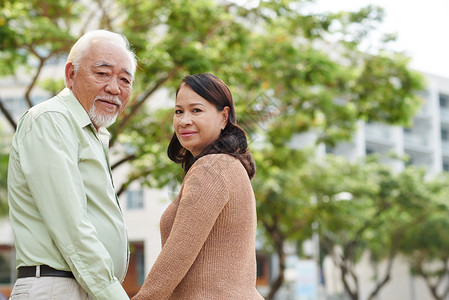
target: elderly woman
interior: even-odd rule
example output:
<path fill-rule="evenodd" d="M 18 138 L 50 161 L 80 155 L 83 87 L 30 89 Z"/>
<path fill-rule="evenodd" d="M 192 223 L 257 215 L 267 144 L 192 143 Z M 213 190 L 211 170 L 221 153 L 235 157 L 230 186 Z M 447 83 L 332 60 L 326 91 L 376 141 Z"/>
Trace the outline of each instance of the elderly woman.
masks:
<path fill-rule="evenodd" d="M 227 299 L 263 299 L 256 289 L 256 260 L 255 251 L 256 215 L 255 199 L 250 180 L 255 174 L 255 163 L 247 147 L 246 133 L 236 124 L 236 116 L 231 92 L 225 83 L 212 74 L 204 73 L 185 77 L 177 90 L 173 121 L 174 133 L 168 149 L 168 155 L 171 160 L 182 165 L 186 174 L 180 192 L 161 217 L 161 226 L 162 250 L 139 292 L 132 300 L 151 299 Z"/>

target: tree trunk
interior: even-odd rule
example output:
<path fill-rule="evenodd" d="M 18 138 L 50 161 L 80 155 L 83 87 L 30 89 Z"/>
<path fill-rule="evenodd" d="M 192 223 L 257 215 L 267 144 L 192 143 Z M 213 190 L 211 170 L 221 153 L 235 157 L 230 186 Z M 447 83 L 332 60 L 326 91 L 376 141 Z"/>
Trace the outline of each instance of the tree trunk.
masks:
<path fill-rule="evenodd" d="M 284 282 L 284 273 L 286 266 L 286 257 L 283 246 L 284 244 L 284 238 L 283 236 L 275 225 L 268 228 L 266 227 L 268 231 L 272 237 L 275 244 L 276 252 L 279 257 L 279 266 L 278 264 L 279 271 L 279 275 L 270 286 L 270 290 L 268 294 L 265 298 L 267 300 L 272 300 Z"/>
<path fill-rule="evenodd" d="M 375 298 L 383 287 L 389 282 L 393 265 L 394 259 L 395 259 L 398 246 L 399 236 L 396 236 L 390 251 L 388 258 L 386 271 L 382 280 L 376 284 L 376 286 L 374 290 L 373 290 L 368 298 L 368 300 L 374 300 Z"/>
<path fill-rule="evenodd" d="M 3 101 L 1 97 L 0 100 L 0 110 L 4 115 L 8 121 L 11 126 L 14 130 L 15 131 L 17 127 L 17 123 L 14 120 L 11 114 L 6 108 L 3 104 Z"/>
<path fill-rule="evenodd" d="M 358 287 L 357 278 L 354 274 L 354 273 L 350 271 L 346 265 L 351 263 L 350 262 L 343 260 L 341 264 L 340 263 L 341 277 L 342 281 L 346 292 L 349 296 L 351 300 L 359 300 L 358 297 Z M 355 290 L 352 290 L 349 284 L 349 282 L 347 276 L 348 276 L 352 277 L 356 286 Z"/>
<path fill-rule="evenodd" d="M 448 261 L 443 258 L 442 263 L 444 267 L 437 271 L 439 272 L 431 271 L 426 271 L 423 260 L 421 261 L 415 266 L 416 268 L 417 274 L 423 278 L 431 294 L 435 300 L 441 300 L 446 299 L 449 292 L 449 286 L 446 286 L 442 293 L 438 293 L 438 290 L 445 284 L 449 270 L 448 265 Z M 436 282 L 432 282 L 432 278 L 436 278 Z M 441 275 L 436 275 L 438 272 Z"/>

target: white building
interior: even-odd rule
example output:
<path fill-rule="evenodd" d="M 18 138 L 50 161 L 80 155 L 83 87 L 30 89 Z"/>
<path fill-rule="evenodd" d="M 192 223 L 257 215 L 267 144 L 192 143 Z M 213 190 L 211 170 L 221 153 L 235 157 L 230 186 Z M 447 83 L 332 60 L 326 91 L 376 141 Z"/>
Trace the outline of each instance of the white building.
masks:
<path fill-rule="evenodd" d="M 429 74 L 424 74 L 428 84 L 427 89 L 420 95 L 424 101 L 420 110 L 414 118 L 411 128 L 406 128 L 375 123 L 371 124 L 360 123 L 359 130 L 352 141 L 338 145 L 332 152 L 350 158 L 357 158 L 372 153 L 377 153 L 381 154 L 382 162 L 389 164 L 393 164 L 399 171 L 403 166 L 400 160 L 391 158 L 390 154 L 395 154 L 399 156 L 407 155 L 410 159 L 410 164 L 422 166 L 426 168 L 428 177 L 435 175 L 444 170 L 449 172 L 449 79 Z"/>

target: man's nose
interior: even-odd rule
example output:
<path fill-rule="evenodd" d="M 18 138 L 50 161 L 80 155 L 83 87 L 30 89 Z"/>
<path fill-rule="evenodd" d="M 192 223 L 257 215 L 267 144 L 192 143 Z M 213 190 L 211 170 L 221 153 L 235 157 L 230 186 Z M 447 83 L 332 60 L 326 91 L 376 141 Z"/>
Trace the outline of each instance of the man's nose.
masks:
<path fill-rule="evenodd" d="M 115 95 L 119 94 L 120 90 L 119 85 L 116 78 L 112 77 L 109 81 L 105 89 L 107 90 L 105 91 L 111 94 Z"/>

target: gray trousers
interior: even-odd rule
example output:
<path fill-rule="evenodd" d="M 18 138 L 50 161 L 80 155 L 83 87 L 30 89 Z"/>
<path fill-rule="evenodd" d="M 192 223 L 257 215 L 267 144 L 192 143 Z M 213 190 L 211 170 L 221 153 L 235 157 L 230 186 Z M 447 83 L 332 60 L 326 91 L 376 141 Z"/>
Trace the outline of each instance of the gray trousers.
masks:
<path fill-rule="evenodd" d="M 57 277 L 29 277 L 25 278 L 19 278 L 15 283 L 9 300 L 89 300 L 93 299 L 82 288 L 76 280 L 71 278 Z"/>

